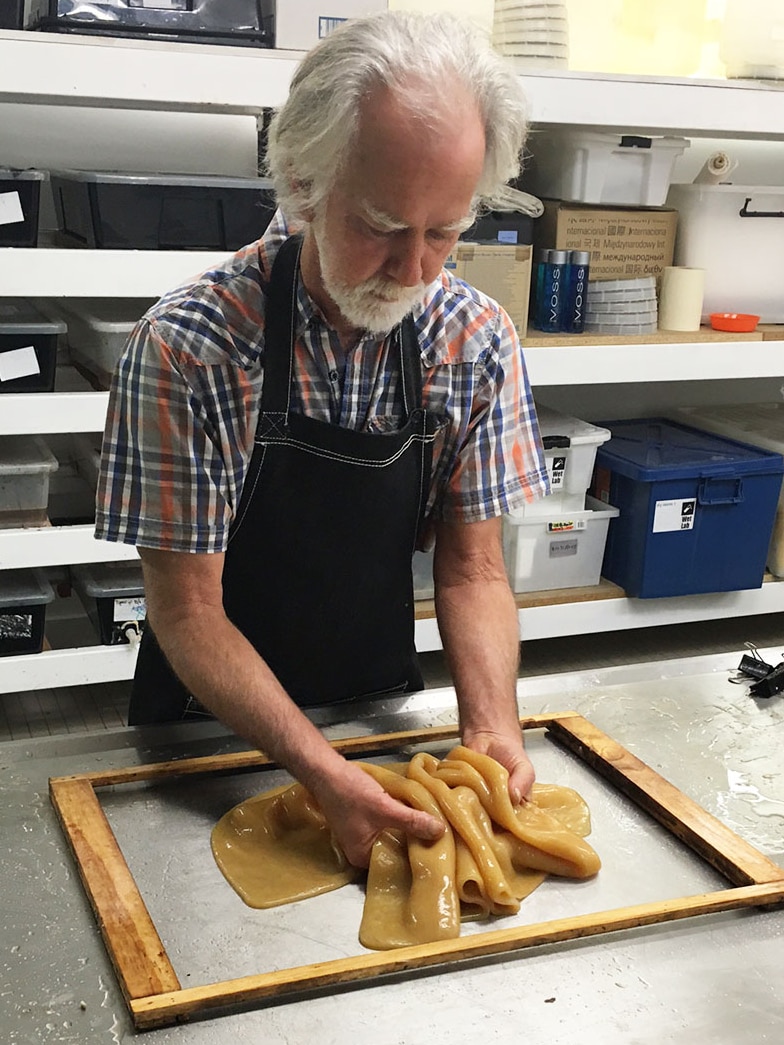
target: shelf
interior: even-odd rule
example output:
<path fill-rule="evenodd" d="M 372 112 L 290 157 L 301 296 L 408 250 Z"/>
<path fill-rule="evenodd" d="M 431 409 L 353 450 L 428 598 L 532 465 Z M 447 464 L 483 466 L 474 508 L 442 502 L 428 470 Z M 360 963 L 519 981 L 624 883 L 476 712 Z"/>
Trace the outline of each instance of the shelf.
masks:
<path fill-rule="evenodd" d="M 655 134 L 673 133 L 684 136 L 778 140 L 784 139 L 784 85 L 774 81 L 689 80 L 653 77 L 637 77 L 603 74 L 544 72 L 521 77 L 528 100 L 532 123 L 539 125 L 572 125 L 602 129 L 615 128 Z"/>
<path fill-rule="evenodd" d="M 135 667 L 137 648 L 130 645 L 95 646 L 8 657 L 0 660 L 0 694 L 68 686 L 74 686 L 132 679 Z"/>
<path fill-rule="evenodd" d="M 665 625 L 748 616 L 784 611 L 784 583 L 769 577 L 761 588 L 741 591 L 658 599 L 628 599 L 620 588 L 605 581 L 596 587 L 532 593 L 517 597 L 521 637 L 525 641 Z M 418 604 L 419 618 L 416 623 L 416 643 L 420 653 L 442 648 L 431 602 Z"/>
<path fill-rule="evenodd" d="M 0 248 L 0 295 L 41 298 L 68 297 L 104 297 L 155 298 L 209 268 L 218 265 L 230 255 L 231 251 L 153 251 L 131 250 L 92 250 L 77 248 Z"/>
<path fill-rule="evenodd" d="M 46 104 L 222 113 L 258 113 L 262 108 L 282 103 L 302 53 L 266 49 L 185 44 L 10 31 L 0 31 L 0 101 Z M 714 137 L 784 139 L 784 88 L 776 82 L 691 80 L 599 74 L 539 71 L 520 77 L 529 101 L 532 123 L 544 125 L 562 124 Z"/>
<path fill-rule="evenodd" d="M 781 342 L 770 341 L 740 342 L 723 342 L 643 345 L 577 345 L 525 346 L 525 355 L 532 387 L 648 382 L 784 377 L 784 355 Z M 64 392 L 32 394 L 6 394 L 0 398 L 0 435 L 103 432 L 108 399 L 107 392 Z"/>
<path fill-rule="evenodd" d="M 42 567 L 138 559 L 138 554 L 135 546 L 95 540 L 92 525 L 74 525 L 68 526 L 36 527 L 0 530 L 0 570 L 33 567 Z"/>
<path fill-rule="evenodd" d="M 256 48 L 187 44 L 12 31 L 0 32 L 0 101 L 57 105 L 94 106 L 104 108 L 138 109 L 245 114 L 257 114 L 263 107 L 280 105 L 285 99 L 291 77 L 301 57 L 300 53 Z"/>
<path fill-rule="evenodd" d="M 607 345 L 555 344 L 548 346 L 523 346 L 530 383 L 533 387 L 675 381 L 698 381 L 714 379 L 739 379 L 784 376 L 784 354 L 781 341 L 718 341 L 691 343 L 632 345 Z"/>
<path fill-rule="evenodd" d="M 666 599 L 627 599 L 619 588 L 605 581 L 596 587 L 533 593 L 517 596 L 521 634 L 524 640 L 559 637 L 641 627 L 780 612 L 784 609 L 784 583 L 769 579 L 760 589 Z M 38 689 L 132 679 L 137 648 L 129 646 L 91 646 L 4 658 L 0 662 L 0 694 Z M 416 648 L 422 653 L 442 649 L 431 601 L 417 603 Z"/>
<path fill-rule="evenodd" d="M 22 435 L 68 433 L 95 433 L 103 431 L 108 403 L 108 392 L 70 392 L 66 393 L 28 393 L 4 394 L 0 399 L 0 436 L 17 434 Z"/>

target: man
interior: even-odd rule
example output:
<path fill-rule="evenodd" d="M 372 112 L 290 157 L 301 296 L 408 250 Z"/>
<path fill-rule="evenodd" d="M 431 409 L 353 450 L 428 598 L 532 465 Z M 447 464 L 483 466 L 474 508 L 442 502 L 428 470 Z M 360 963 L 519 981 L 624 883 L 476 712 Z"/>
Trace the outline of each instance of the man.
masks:
<path fill-rule="evenodd" d="M 522 356 L 511 321 L 495 303 L 443 272 L 442 264 L 480 205 L 517 173 L 525 128 L 524 105 L 515 79 L 468 27 L 448 18 L 390 14 L 348 22 L 306 56 L 270 129 L 268 162 L 281 208 L 261 240 L 238 252 L 226 265 L 165 296 L 138 324 L 115 375 L 105 436 L 96 535 L 140 546 L 150 622 L 140 650 L 129 722 L 176 720 L 200 705 L 292 772 L 317 798 L 350 862 L 366 866 L 374 837 L 387 826 L 429 839 L 441 832 L 441 823 L 392 799 L 359 768 L 337 755 L 298 707 L 422 688 L 413 641 L 411 557 L 416 543 L 433 537 L 437 618 L 457 693 L 463 742 L 507 766 L 513 798 L 526 795 L 534 779 L 516 718 L 517 618 L 501 555 L 501 515 L 546 492 L 547 484 Z"/>

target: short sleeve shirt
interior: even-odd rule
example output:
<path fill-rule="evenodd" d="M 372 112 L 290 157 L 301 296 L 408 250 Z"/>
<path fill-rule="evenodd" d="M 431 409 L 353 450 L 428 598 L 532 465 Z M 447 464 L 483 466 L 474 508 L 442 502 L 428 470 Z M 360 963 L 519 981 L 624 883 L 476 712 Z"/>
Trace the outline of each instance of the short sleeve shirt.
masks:
<path fill-rule="evenodd" d="M 279 211 L 262 238 L 237 252 L 224 263 L 167 294 L 145 314 L 134 329 L 115 372 L 110 393 L 97 498 L 96 537 L 164 550 L 199 553 L 224 551 L 252 454 L 263 380 L 266 292 L 276 252 L 291 230 Z M 445 420 L 434 447 L 424 533 L 438 520 L 480 521 L 509 512 L 548 493 L 547 475 L 523 354 L 512 321 L 497 303 L 443 269 L 412 314 L 420 349 L 424 407 Z M 292 409 L 323 421 L 369 433 L 394 430 L 400 426 L 400 368 L 389 338 L 363 337 L 347 354 L 300 280 L 297 292 Z"/>

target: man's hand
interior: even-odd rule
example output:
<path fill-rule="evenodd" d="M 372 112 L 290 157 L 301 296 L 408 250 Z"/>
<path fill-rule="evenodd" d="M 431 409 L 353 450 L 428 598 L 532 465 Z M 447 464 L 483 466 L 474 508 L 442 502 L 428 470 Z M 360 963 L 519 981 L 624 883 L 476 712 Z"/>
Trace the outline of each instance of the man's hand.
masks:
<path fill-rule="evenodd" d="M 507 769 L 509 776 L 508 787 L 511 801 L 516 804 L 529 797 L 535 777 L 534 769 L 524 749 L 521 731 L 519 729 L 511 734 L 488 732 L 464 733 L 462 741 L 465 746 L 479 753 L 490 756 Z"/>
<path fill-rule="evenodd" d="M 346 761 L 344 770 L 337 779 L 331 777 L 328 782 L 313 788 L 313 794 L 324 813 L 338 843 L 350 863 L 358 867 L 368 867 L 371 849 L 377 836 L 386 828 L 396 829 L 425 841 L 432 841 L 444 834 L 444 823 L 426 812 L 414 809 L 394 799 L 373 779 L 358 766 Z"/>

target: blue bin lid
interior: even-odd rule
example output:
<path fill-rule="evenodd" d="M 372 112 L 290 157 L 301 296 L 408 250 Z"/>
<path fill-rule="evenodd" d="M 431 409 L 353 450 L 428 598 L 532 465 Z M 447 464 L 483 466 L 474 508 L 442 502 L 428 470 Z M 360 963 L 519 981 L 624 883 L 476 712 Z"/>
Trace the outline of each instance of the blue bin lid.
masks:
<path fill-rule="evenodd" d="M 662 418 L 645 418 L 600 422 L 602 426 L 610 429 L 613 438 L 597 449 L 596 463 L 631 478 L 643 481 L 654 481 L 707 476 L 739 476 L 751 474 L 784 472 L 784 458 L 779 454 Z"/>

